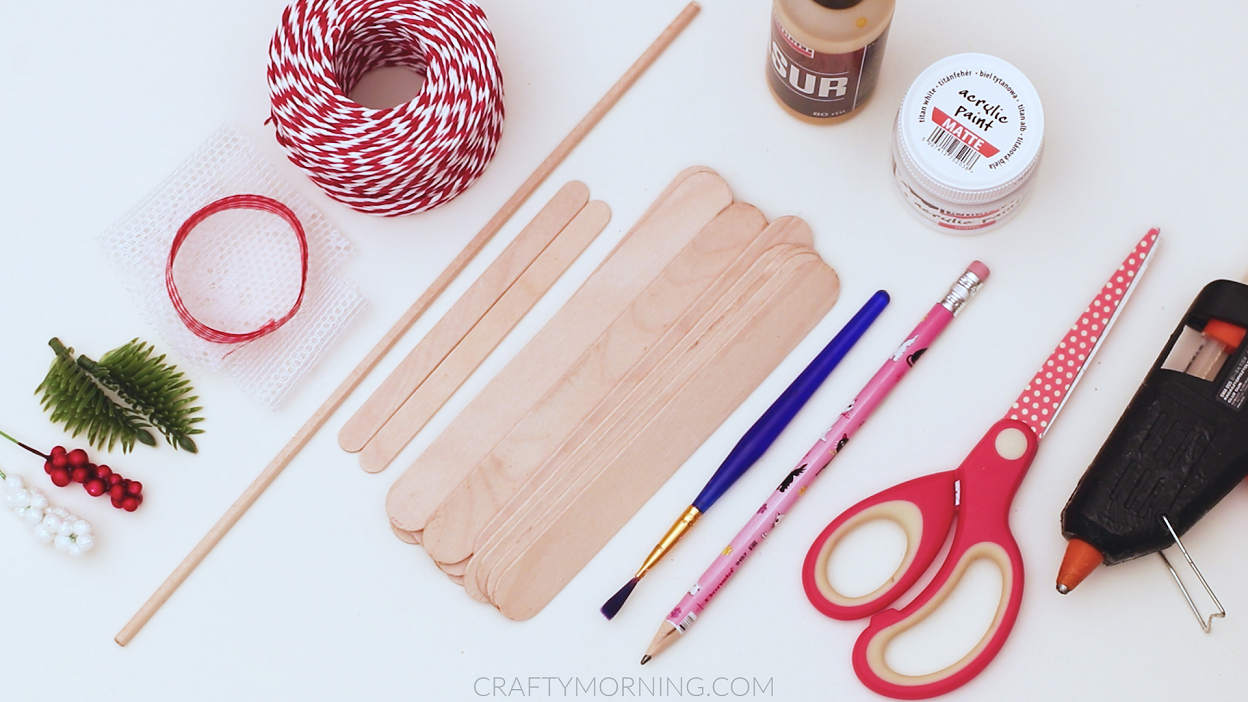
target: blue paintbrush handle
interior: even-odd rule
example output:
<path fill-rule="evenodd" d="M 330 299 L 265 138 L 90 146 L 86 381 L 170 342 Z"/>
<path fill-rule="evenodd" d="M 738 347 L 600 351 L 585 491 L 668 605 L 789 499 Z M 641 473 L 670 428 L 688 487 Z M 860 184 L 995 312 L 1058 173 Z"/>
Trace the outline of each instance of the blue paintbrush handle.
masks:
<path fill-rule="evenodd" d="M 792 419 L 876 319 L 889 302 L 888 293 L 878 290 L 742 437 L 691 505 L 701 512 L 705 512 L 762 456 Z"/>

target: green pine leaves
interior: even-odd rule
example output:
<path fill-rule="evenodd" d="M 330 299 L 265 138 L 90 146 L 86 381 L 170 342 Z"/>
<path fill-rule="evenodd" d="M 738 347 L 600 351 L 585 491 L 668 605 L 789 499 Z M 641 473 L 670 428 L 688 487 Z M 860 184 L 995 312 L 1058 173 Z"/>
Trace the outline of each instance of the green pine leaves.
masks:
<path fill-rule="evenodd" d="M 42 403 L 54 422 L 62 423 L 73 436 L 85 432 L 89 443 L 98 448 L 111 450 L 118 442 L 126 453 L 132 449 L 136 441 L 155 446 L 155 440 L 147 428 L 156 427 L 170 445 L 197 453 L 197 448 L 191 436 L 203 432 L 195 426 L 203 417 L 193 416 L 203 408 L 191 405 L 199 398 L 190 395 L 193 389 L 181 373 L 161 355 L 156 357 L 151 346 L 136 339 L 121 347 L 108 352 L 97 362 L 85 356 L 74 359 L 73 350 L 66 347 L 55 337 L 48 343 L 57 354 L 47 375 L 35 392 L 43 392 Z"/>
<path fill-rule="evenodd" d="M 166 363 L 164 354 L 153 358 L 154 348 L 136 339 L 123 346 L 108 352 L 97 363 L 83 355 L 78 358 L 77 364 L 131 405 L 132 409 L 147 418 L 165 437 L 169 444 L 193 453 L 198 451 L 195 443 L 189 437 L 203 432 L 192 425 L 202 422 L 202 417 L 191 416 L 203 408 L 191 405 L 199 398 L 188 394 L 193 391 L 189 382 L 172 364 Z"/>
<path fill-rule="evenodd" d="M 98 448 L 111 450 L 119 441 L 124 452 L 130 452 L 136 441 L 155 446 L 155 439 L 145 430 L 149 425 L 139 416 L 111 399 L 74 360 L 72 349 L 68 349 L 54 337 L 49 343 L 56 355 L 47 375 L 35 392 L 43 392 L 42 404 L 45 410 L 50 410 L 53 423 L 62 423 L 74 437 L 85 431 L 89 443 Z"/>

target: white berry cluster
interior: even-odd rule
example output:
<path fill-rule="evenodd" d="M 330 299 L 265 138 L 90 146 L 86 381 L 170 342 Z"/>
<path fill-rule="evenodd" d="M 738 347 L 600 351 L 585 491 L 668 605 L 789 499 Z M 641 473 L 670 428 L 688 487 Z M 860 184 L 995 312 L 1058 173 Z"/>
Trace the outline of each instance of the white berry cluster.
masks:
<path fill-rule="evenodd" d="M 95 545 L 90 523 L 60 507 L 50 507 L 46 496 L 36 488 L 27 488 L 20 476 L 12 475 L 3 480 L 4 474 L 0 472 L 0 498 L 5 506 L 11 509 L 31 528 L 36 539 L 44 543 L 53 543 L 57 549 L 78 556 L 90 550 Z"/>

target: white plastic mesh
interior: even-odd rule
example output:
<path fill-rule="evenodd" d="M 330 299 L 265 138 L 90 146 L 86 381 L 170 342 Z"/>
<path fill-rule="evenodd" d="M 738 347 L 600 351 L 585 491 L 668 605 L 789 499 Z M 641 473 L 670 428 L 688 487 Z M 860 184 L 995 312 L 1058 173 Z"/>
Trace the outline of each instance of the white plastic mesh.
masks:
<path fill-rule="evenodd" d="M 364 308 L 365 302 L 357 289 L 334 276 L 336 267 L 353 252 L 351 244 L 305 199 L 291 188 L 245 136 L 224 125 L 165 181 L 101 236 L 101 244 L 123 275 L 142 312 L 176 354 L 192 364 L 228 373 L 246 393 L 270 405 L 277 404 Z M 165 286 L 165 269 L 172 241 L 180 226 L 200 208 L 223 197 L 245 193 L 264 195 L 283 203 L 295 213 L 305 230 L 309 251 L 308 280 L 300 312 L 275 332 L 243 344 L 216 344 L 195 336 L 178 317 Z M 289 223 L 274 214 L 250 210 L 233 210 L 212 215 L 189 234 L 178 256 L 173 274 L 187 309 L 199 320 L 222 331 L 248 332 L 288 311 L 297 296 L 300 278 L 299 247 Z"/>

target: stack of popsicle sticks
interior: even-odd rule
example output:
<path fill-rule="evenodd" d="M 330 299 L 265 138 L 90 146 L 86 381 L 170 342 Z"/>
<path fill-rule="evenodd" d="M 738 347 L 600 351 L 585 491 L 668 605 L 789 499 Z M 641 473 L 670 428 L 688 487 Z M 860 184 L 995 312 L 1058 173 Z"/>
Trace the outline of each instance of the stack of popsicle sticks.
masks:
<path fill-rule="evenodd" d="M 668 197 L 661 196 L 659 204 L 630 231 L 574 295 L 439 436 L 409 470 L 393 484 L 386 503 L 395 531 L 417 543 L 426 521 L 463 478 L 566 372 L 574 362 L 700 230 L 733 201 L 727 185 L 714 173 L 695 172 L 675 182 Z M 381 432 L 408 433 L 391 421 Z"/>
<path fill-rule="evenodd" d="M 707 314 L 707 307 L 723 290 L 717 289 L 699 299 L 696 306 L 688 310 L 678 326 L 669 331 L 660 343 L 651 349 L 643 363 L 638 363 L 612 391 L 612 396 L 600 404 L 594 411 L 542 466 L 532 480 L 542 480 L 541 487 L 534 493 L 547 493 L 557 488 L 549 481 L 562 479 L 557 489 L 562 489 L 570 476 L 559 470 L 563 463 L 580 457 L 569 458 L 570 454 L 605 450 L 601 440 L 605 432 L 619 420 L 620 414 L 628 408 L 637 409 L 639 404 L 626 405 L 626 400 L 646 392 L 642 386 L 647 374 L 676 343 L 682 343 L 685 348 L 700 341 L 707 325 L 720 320 L 721 314 Z M 529 508 L 531 497 L 524 502 L 513 500 L 503 507 L 476 537 L 475 552 L 477 557 L 468 562 L 466 589 L 475 597 L 481 598 L 482 588 L 476 583 L 474 574 L 491 562 L 499 538 L 510 531 L 519 515 Z M 763 235 L 754 240 L 733 265 L 737 269 L 742 269 L 757 255 L 767 260 L 783 252 L 780 247 L 764 250 L 773 243 L 805 240 L 809 245 L 809 232 L 804 223 L 794 218 L 782 218 L 767 229 Z M 442 550 L 434 548 L 432 534 L 434 527 L 432 523 L 426 530 L 431 537 L 425 545 L 436 558 Z M 716 282 L 721 287 L 734 279 L 733 270 Z M 721 301 L 740 299 L 734 290 L 717 299 Z M 472 529 L 464 529 L 458 535 L 474 534 Z"/>
<path fill-rule="evenodd" d="M 462 574 L 460 566 L 472 553 L 475 537 L 522 484 L 531 478 L 543 461 L 555 451 L 614 388 L 636 384 L 663 358 L 663 353 L 646 353 L 647 349 L 684 335 L 668 334 L 682 318 L 683 311 L 698 300 L 765 225 L 764 217 L 750 205 L 735 202 L 719 214 L 662 272 L 576 361 L 572 367 L 466 476 L 464 482 L 438 506 L 423 528 L 423 546 L 447 573 Z"/>
<path fill-rule="evenodd" d="M 477 512 L 468 509 L 474 478 L 495 490 L 476 490 L 491 496 L 509 472 L 522 474 L 526 479 L 546 479 L 550 475 L 568 477 L 561 468 L 570 453 L 590 451 L 601 446 L 602 436 L 622 412 L 638 406 L 635 399 L 653 388 L 642 383 L 663 377 L 654 370 L 667 357 L 675 358 L 703 340 L 704 328 L 714 323 L 723 323 L 723 311 L 711 307 L 742 298 L 727 285 L 744 286 L 744 281 L 761 282 L 755 277 L 741 277 L 752 258 L 758 261 L 756 268 L 789 253 L 784 246 L 766 247 L 783 240 L 783 236 L 809 232 L 803 223 L 792 218 L 781 218 L 760 236 L 753 236 L 743 252 L 738 244 L 730 250 L 737 255 L 729 271 L 712 282 L 715 287 L 705 290 L 659 340 L 650 345 L 644 357 L 620 374 L 618 381 L 601 389 L 604 398 L 553 453 L 544 450 L 535 452 L 543 463 L 531 474 L 527 467 L 536 461 L 512 451 L 513 445 L 542 430 L 548 407 L 558 407 L 558 390 L 570 387 L 556 388 L 502 440 L 468 477 L 465 486 L 441 505 L 424 530 L 424 548 L 448 571 L 480 549 L 475 544 L 481 533 L 496 534 L 496 528 L 487 528 L 487 522 L 510 519 L 521 506 L 514 501 L 507 505 L 491 504 L 489 497 L 475 497 Z M 671 265 L 663 278 L 685 273 L 681 264 L 698 263 L 697 249 L 688 250 Z M 763 217 L 750 206 L 737 203 L 724 212 L 740 215 L 754 228 Z M 611 329 L 581 360 L 581 365 L 592 365 L 613 339 Z M 702 234 L 713 237 L 722 233 L 714 227 L 725 218 L 721 215 Z M 614 327 L 626 327 L 630 320 L 623 316 Z M 549 443 L 552 436 L 543 437 Z"/>
<path fill-rule="evenodd" d="M 698 168 L 682 172 L 563 308 L 474 399 L 392 487 L 386 505 L 393 529 L 405 540 L 422 543 L 435 562 L 474 597 L 491 602 L 510 618 L 523 619 L 539 612 L 794 347 L 832 305 L 838 293 L 838 277 L 813 250 L 809 229 L 798 218 L 784 217 L 769 225 L 753 206 L 733 202 L 727 185 L 713 172 Z"/>

